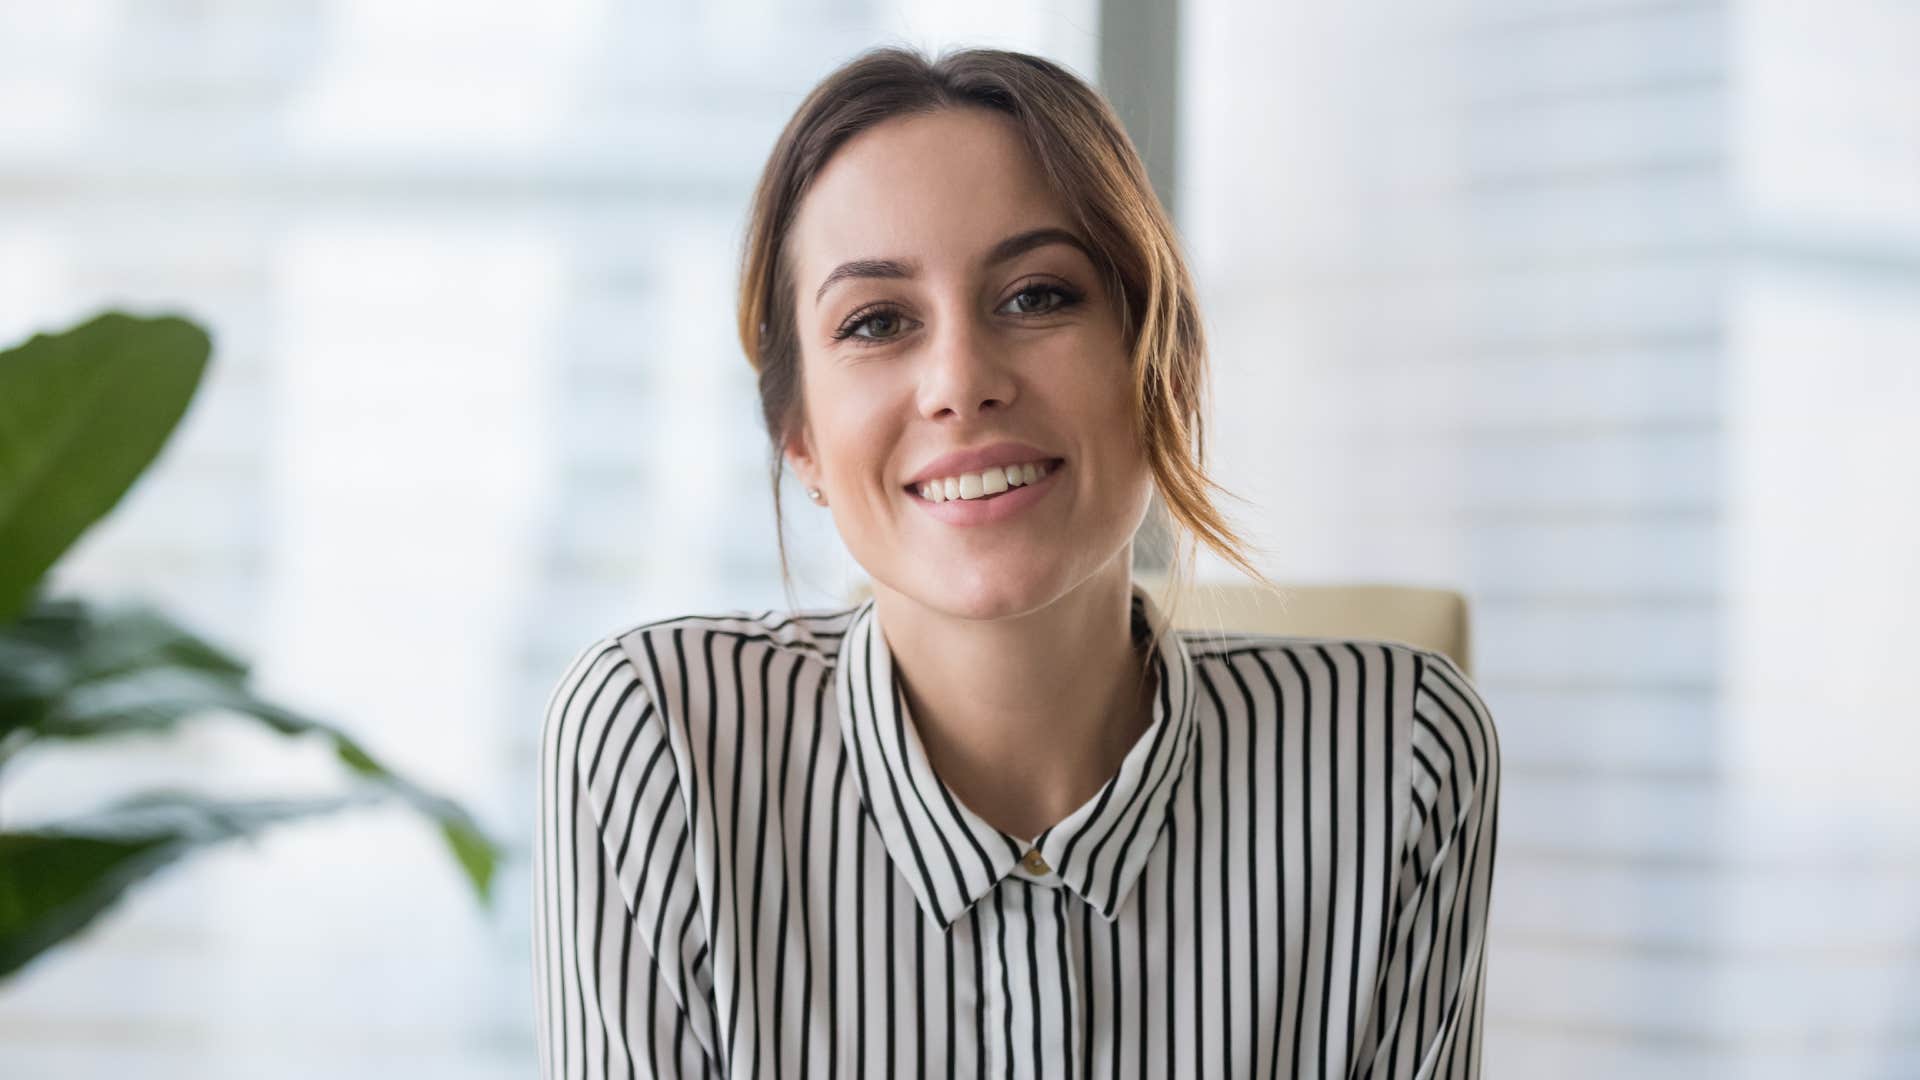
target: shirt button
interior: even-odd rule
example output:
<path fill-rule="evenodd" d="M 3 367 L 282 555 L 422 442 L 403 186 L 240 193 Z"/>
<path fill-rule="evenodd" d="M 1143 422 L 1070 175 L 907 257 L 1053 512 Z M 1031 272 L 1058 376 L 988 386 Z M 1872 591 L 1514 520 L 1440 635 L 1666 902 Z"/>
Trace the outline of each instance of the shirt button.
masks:
<path fill-rule="evenodd" d="M 1037 848 L 1029 851 L 1023 859 L 1023 864 L 1028 871 L 1037 876 L 1043 876 L 1050 872 L 1050 868 Z"/>

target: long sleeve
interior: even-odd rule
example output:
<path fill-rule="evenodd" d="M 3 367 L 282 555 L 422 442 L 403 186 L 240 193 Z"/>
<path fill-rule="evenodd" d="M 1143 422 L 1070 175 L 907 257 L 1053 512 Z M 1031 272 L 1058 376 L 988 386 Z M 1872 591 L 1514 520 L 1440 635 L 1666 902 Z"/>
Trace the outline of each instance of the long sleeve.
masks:
<path fill-rule="evenodd" d="M 1500 757 L 1497 735 L 1486 706 L 1465 676 L 1443 655 L 1424 651 L 1417 662 L 1410 755 L 1411 817 L 1383 964 L 1373 1004 L 1376 1019 L 1351 1071 L 1356 1080 L 1472 1080 L 1480 1075 L 1485 993 L 1488 910 L 1497 840 Z"/>
<path fill-rule="evenodd" d="M 653 1077 L 719 1076 L 713 1038 L 711 979 L 694 875 L 694 855 L 667 725 L 617 641 L 605 638 L 577 655 L 549 699 L 542 730 L 534 843 L 533 956 L 537 1046 L 543 1080 L 587 1080 L 622 1076 Z"/>

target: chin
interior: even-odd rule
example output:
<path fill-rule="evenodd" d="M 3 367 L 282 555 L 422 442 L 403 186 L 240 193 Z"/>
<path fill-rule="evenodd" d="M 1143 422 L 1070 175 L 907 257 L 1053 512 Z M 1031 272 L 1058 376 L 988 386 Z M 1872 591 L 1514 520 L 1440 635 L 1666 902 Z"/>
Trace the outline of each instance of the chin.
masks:
<path fill-rule="evenodd" d="M 915 603 L 955 618 L 990 620 L 1021 615 L 1043 606 L 1055 599 L 1059 590 L 1051 588 L 1043 575 L 1015 577 L 989 571 L 984 573 L 956 574 L 933 580 L 917 580 L 894 590 Z"/>

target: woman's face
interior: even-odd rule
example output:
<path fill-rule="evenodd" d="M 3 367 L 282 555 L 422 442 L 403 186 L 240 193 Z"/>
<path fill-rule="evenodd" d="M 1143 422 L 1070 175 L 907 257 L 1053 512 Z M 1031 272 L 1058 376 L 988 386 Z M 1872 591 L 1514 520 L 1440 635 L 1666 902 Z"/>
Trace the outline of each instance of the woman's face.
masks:
<path fill-rule="evenodd" d="M 1149 507 L 1152 476 L 1134 431 L 1128 396 L 1128 358 L 1117 309 L 1062 199 L 1039 172 L 1011 118 L 983 108 L 965 107 L 885 121 L 840 147 L 801 202 L 788 239 L 802 358 L 803 430 L 785 449 L 802 481 L 822 490 L 846 547 L 876 582 L 951 615 L 984 619 L 1022 613 L 1053 601 L 1122 554 Z M 972 475 L 986 493 L 1003 481 L 988 468 L 1030 463 L 1052 470 L 1037 482 L 976 499 L 928 500 L 918 480 Z M 940 459 L 976 450 L 987 459 L 943 464 Z"/>

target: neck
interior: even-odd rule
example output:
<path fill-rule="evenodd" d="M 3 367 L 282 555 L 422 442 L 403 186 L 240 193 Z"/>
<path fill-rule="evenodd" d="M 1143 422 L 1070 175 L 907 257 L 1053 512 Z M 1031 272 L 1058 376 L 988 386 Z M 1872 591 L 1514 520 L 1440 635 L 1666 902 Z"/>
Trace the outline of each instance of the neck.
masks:
<path fill-rule="evenodd" d="M 875 582 L 876 609 L 901 682 L 910 717 L 935 773 L 977 814 L 1014 837 L 1029 841 L 1085 803 L 1110 779 L 1151 721 L 1153 694 L 1148 652 L 1134 643 L 1131 631 L 1131 547 L 1112 563 L 1049 605 L 1020 615 L 990 620 L 959 618 L 935 611 Z"/>

